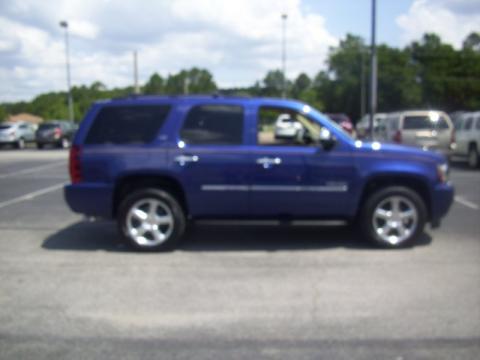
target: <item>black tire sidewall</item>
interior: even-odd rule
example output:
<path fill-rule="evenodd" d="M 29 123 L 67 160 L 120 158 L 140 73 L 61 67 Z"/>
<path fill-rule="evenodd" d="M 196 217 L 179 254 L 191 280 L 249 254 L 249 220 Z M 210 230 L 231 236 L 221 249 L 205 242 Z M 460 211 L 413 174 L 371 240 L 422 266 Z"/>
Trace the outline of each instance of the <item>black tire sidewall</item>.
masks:
<path fill-rule="evenodd" d="M 406 187 L 398 186 L 391 186 L 373 192 L 366 200 L 364 204 L 360 219 L 362 231 L 366 239 L 375 245 L 385 248 L 401 248 L 410 245 L 423 231 L 427 218 L 427 209 L 424 201 L 418 193 Z M 391 244 L 384 241 L 379 237 L 374 228 L 372 222 L 373 212 L 379 203 L 388 197 L 396 195 L 403 196 L 412 202 L 416 208 L 418 216 L 417 222 L 417 226 L 413 234 L 406 240 L 398 244 Z"/>
<path fill-rule="evenodd" d="M 171 250 L 177 246 L 185 230 L 186 224 L 185 215 L 178 201 L 169 193 L 162 190 L 151 188 L 147 188 L 143 189 L 137 190 L 124 198 L 120 205 L 117 218 L 118 227 L 124 241 L 125 241 L 133 248 L 140 251 L 166 251 Z M 174 227 L 172 233 L 169 238 L 159 245 L 153 246 L 142 246 L 135 242 L 128 234 L 126 226 L 127 215 L 131 207 L 138 201 L 147 198 L 153 198 L 162 201 L 170 208 L 174 219 Z"/>
<path fill-rule="evenodd" d="M 471 147 L 469 151 L 468 158 L 468 164 L 470 168 L 474 169 L 478 167 L 479 165 L 479 156 L 478 151 L 476 147 Z M 474 154 L 476 160 L 474 164 L 471 163 L 470 160 L 472 154 Z"/>

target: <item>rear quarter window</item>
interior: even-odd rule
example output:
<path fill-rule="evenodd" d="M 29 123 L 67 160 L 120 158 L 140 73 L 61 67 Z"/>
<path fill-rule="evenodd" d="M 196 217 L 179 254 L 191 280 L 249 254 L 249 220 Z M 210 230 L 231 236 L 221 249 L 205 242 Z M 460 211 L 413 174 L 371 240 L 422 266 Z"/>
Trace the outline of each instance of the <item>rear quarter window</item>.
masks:
<path fill-rule="evenodd" d="M 86 137 L 85 144 L 145 144 L 154 140 L 158 132 L 164 123 L 171 108 L 170 105 L 138 105 L 134 106 L 111 106 L 102 108 L 97 115 Z"/>

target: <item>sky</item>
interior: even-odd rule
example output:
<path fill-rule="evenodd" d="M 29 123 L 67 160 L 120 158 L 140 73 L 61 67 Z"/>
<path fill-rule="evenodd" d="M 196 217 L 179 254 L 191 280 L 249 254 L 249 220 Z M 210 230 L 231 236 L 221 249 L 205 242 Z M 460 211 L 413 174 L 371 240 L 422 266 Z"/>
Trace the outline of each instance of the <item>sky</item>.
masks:
<path fill-rule="evenodd" d="M 301 71 L 313 76 L 325 67 L 329 48 L 336 46 L 347 33 L 359 35 L 370 42 L 370 24 L 371 0 L 116 0 L 0 0 L 0 102 L 30 100 L 37 95 L 49 91 L 62 91 L 66 89 L 65 48 L 64 30 L 58 25 L 62 19 L 69 22 L 72 85 L 88 85 L 98 80 L 110 88 L 132 85 L 133 79 L 133 50 L 138 52 L 139 80 L 142 85 L 154 71 L 165 77 L 182 69 L 195 66 L 205 68 L 212 72 L 219 87 L 248 86 L 263 78 L 268 70 L 281 68 L 281 14 L 286 12 L 287 76 L 294 79 Z M 480 31 L 480 0 L 377 0 L 377 42 L 400 47 L 420 38 L 426 32 L 435 32 L 458 49 L 469 32 Z"/>

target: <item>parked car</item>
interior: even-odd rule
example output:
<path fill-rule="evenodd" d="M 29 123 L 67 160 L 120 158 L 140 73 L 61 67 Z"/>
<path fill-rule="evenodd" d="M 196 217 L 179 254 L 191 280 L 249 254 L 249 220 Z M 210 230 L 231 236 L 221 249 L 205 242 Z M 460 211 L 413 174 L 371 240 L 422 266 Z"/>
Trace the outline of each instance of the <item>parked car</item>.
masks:
<path fill-rule="evenodd" d="M 35 125 L 25 122 L 13 122 L 9 123 L 0 123 L 0 145 L 10 145 L 15 147 L 19 149 L 23 149 L 28 142 L 33 142 L 34 138 L 35 129 Z"/>
<path fill-rule="evenodd" d="M 304 103 L 282 99 L 211 97 L 147 97 L 138 96 L 94 103 L 79 128 L 70 151 L 69 169 L 72 183 L 65 187 L 65 199 L 73 211 L 94 217 L 116 219 L 123 239 L 138 250 L 167 250 L 177 245 L 189 220 L 210 218 L 263 219 L 341 219 L 359 223 L 365 238 L 380 246 L 394 248 L 403 246 L 417 239 L 427 222 L 437 227 L 451 205 L 454 191 L 448 178 L 449 174 L 447 159 L 441 154 L 398 145 L 363 142 L 353 139 L 325 116 Z M 276 117 L 271 116 L 273 110 L 276 114 L 288 113 L 307 130 L 302 142 L 277 140 L 274 135 Z"/>
<path fill-rule="evenodd" d="M 454 155 L 463 157 L 467 159 L 468 163 L 471 168 L 476 168 L 480 166 L 480 160 L 479 156 L 480 148 L 480 112 L 464 112 L 461 116 L 457 124 L 456 141 L 456 146 Z"/>
<path fill-rule="evenodd" d="M 439 111 L 427 111 L 422 110 L 418 111 L 406 111 L 395 113 L 389 113 L 385 118 L 380 120 L 375 133 L 376 139 L 386 142 L 392 142 L 420 147 L 426 150 L 432 150 L 440 152 L 447 156 L 450 156 L 455 146 L 455 130 L 451 120 L 446 113 Z"/>
<path fill-rule="evenodd" d="M 371 115 L 367 114 L 360 119 L 356 125 L 356 130 L 357 138 L 359 139 L 363 139 L 369 136 L 370 130 L 370 116 Z M 385 113 L 375 113 L 374 118 L 373 125 L 374 133 L 378 127 L 379 123 L 386 118 L 387 114 Z"/>
<path fill-rule="evenodd" d="M 36 132 L 35 137 L 37 148 L 42 149 L 46 145 L 52 145 L 56 147 L 65 148 L 69 148 L 77 127 L 73 122 L 65 121 L 50 121 L 41 124 Z"/>
<path fill-rule="evenodd" d="M 275 137 L 278 139 L 290 139 L 301 138 L 304 132 L 304 128 L 302 124 L 296 120 L 289 114 L 280 114 L 277 118 L 275 125 Z"/>
<path fill-rule="evenodd" d="M 326 114 L 330 119 L 336 123 L 341 126 L 341 128 L 350 134 L 353 134 L 354 130 L 354 128 L 353 124 L 351 120 L 346 114 L 343 114 L 339 113 L 335 114 L 329 113 L 331 114 Z"/>

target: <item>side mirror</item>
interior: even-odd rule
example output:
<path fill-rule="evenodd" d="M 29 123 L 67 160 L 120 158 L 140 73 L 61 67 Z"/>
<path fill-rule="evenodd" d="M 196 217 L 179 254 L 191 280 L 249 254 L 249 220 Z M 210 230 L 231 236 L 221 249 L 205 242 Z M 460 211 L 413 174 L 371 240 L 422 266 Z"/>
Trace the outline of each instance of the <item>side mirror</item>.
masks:
<path fill-rule="evenodd" d="M 328 129 L 324 128 L 322 128 L 320 132 L 318 140 L 319 142 L 325 150 L 330 150 L 336 144 L 336 140 L 333 134 Z"/>

